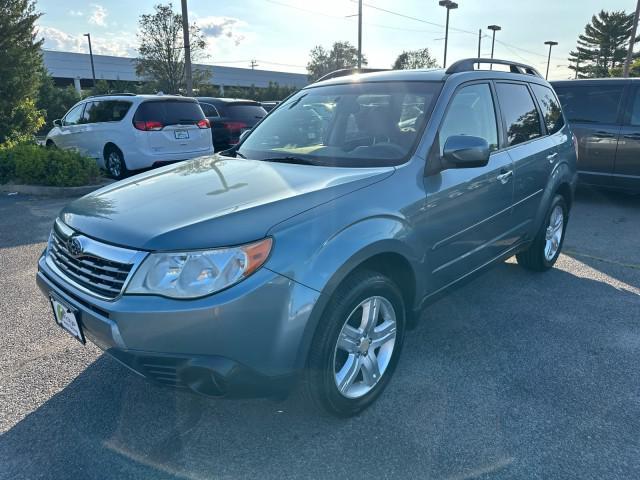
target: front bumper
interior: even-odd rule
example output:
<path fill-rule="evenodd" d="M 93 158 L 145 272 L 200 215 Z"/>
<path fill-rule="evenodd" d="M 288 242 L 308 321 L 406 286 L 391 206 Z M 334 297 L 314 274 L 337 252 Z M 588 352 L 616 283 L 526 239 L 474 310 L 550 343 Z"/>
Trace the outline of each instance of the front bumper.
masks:
<path fill-rule="evenodd" d="M 124 295 L 113 301 L 101 300 L 72 287 L 48 267 L 43 256 L 39 261 L 37 284 L 46 297 L 53 293 L 78 310 L 79 320 L 87 339 L 139 374 L 156 382 L 209 395 L 242 396 L 257 396 L 279 394 L 290 387 L 302 365 L 301 347 L 309 342 L 307 324 L 320 294 L 264 267 L 242 282 L 226 290 L 202 299 L 178 300 L 154 296 Z"/>

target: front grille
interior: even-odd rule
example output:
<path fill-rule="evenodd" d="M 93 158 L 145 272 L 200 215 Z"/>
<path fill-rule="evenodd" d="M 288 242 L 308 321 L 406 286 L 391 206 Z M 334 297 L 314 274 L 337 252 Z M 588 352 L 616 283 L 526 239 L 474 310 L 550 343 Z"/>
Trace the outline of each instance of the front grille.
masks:
<path fill-rule="evenodd" d="M 52 233 L 48 253 L 50 259 L 57 269 L 71 281 L 93 294 L 108 299 L 114 299 L 120 294 L 134 265 L 134 251 L 132 253 L 130 262 L 121 262 L 95 254 L 95 250 L 101 250 L 108 253 L 109 249 L 116 250 L 124 250 L 99 243 L 86 237 L 78 236 L 87 246 L 82 254 L 75 256 L 69 251 L 68 240 L 71 235 L 66 235 L 58 230 L 58 223 Z M 103 248 L 96 249 L 96 245 Z"/>

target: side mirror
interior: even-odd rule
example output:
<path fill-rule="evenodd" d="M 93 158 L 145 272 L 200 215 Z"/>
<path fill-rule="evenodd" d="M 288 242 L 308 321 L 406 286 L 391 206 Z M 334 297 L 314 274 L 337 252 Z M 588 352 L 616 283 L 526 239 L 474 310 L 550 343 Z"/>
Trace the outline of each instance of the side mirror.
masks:
<path fill-rule="evenodd" d="M 446 139 L 442 157 L 445 168 L 466 168 L 481 167 L 488 164 L 490 153 L 490 149 L 487 141 L 483 138 L 465 135 L 455 135 Z"/>
<path fill-rule="evenodd" d="M 242 142 L 246 136 L 250 133 L 251 129 L 246 129 L 242 131 L 239 137 L 239 141 Z"/>
<path fill-rule="evenodd" d="M 61 127 L 62 126 L 62 122 L 61 119 L 57 119 L 53 120 L 53 125 L 57 127 Z"/>

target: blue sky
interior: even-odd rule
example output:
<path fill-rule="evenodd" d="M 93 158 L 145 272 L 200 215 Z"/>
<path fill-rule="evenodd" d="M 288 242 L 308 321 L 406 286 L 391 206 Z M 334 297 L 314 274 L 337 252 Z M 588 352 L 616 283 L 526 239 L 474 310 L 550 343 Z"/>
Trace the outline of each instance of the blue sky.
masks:
<path fill-rule="evenodd" d="M 201 27 L 208 40 L 207 57 L 202 63 L 247 67 L 251 59 L 257 59 L 260 69 L 304 72 L 310 50 L 316 45 L 330 46 L 333 41 L 344 40 L 357 44 L 357 19 L 349 16 L 357 13 L 357 1 L 351 0 L 189 0 L 190 19 Z M 566 67 L 568 53 L 575 45 L 577 37 L 593 14 L 602 9 L 633 11 L 636 0 L 456 0 L 460 7 L 451 13 L 448 61 L 477 55 L 477 29 L 487 34 L 486 26 L 494 23 L 503 27 L 496 37 L 495 56 L 529 63 L 543 71 L 546 66 L 547 47 L 543 44 L 546 39 L 560 42 L 553 50 L 550 71 L 550 79 L 566 78 L 572 74 Z M 138 42 L 136 36 L 138 19 L 141 14 L 151 12 L 158 0 L 99 0 L 95 2 L 76 0 L 37 0 L 37 7 L 44 14 L 39 23 L 40 33 L 45 39 L 45 49 L 87 52 L 87 45 L 82 33 L 91 32 L 94 53 L 135 56 Z M 363 21 L 363 50 L 371 66 L 388 68 L 402 50 L 428 47 L 441 64 L 443 54 L 445 9 L 438 6 L 437 0 L 364 0 Z M 489 56 L 491 38 L 483 38 L 482 49 L 483 56 Z M 175 10 L 180 9 L 180 0 L 173 1 Z M 388 10 L 414 19 L 410 19 L 381 10 Z"/>

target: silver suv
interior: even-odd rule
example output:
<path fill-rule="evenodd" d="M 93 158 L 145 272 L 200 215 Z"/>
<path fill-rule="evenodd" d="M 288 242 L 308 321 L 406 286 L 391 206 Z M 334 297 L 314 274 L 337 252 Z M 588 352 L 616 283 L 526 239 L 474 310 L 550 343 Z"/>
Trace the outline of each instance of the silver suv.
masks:
<path fill-rule="evenodd" d="M 560 252 L 576 183 L 576 145 L 552 88 L 532 67 L 493 59 L 493 65 L 506 65 L 511 72 L 476 70 L 482 59 L 466 59 L 443 70 L 394 71 L 338 77 L 312 84 L 281 103 L 232 150 L 138 175 L 72 202 L 60 213 L 40 262 L 36 281 L 53 306 L 56 321 L 80 341 L 88 339 L 137 372 L 160 383 L 214 396 L 279 395 L 296 385 L 312 402 L 337 415 L 353 415 L 370 405 L 389 383 L 401 352 L 405 334 L 428 303 L 463 280 L 513 255 L 528 270 L 543 271 L 552 267 Z"/>

